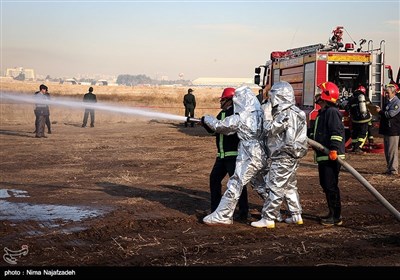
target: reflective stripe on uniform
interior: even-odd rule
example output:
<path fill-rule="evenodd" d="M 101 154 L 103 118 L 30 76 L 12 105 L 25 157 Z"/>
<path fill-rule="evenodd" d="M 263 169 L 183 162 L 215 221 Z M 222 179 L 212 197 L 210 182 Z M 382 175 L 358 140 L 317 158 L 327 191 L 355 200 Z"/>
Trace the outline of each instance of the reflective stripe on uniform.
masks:
<path fill-rule="evenodd" d="M 218 157 L 223 158 L 225 157 L 225 154 L 223 145 L 224 141 L 222 140 L 224 140 L 224 136 L 223 134 L 219 134 L 219 149 L 220 153 L 218 153 Z M 222 112 L 221 116 L 221 120 L 223 120 L 225 117 L 225 112 Z"/>
<path fill-rule="evenodd" d="M 238 152 L 236 151 L 230 151 L 232 152 L 217 153 L 217 157 L 222 158 L 229 156 L 237 156 L 238 154 Z"/>
<path fill-rule="evenodd" d="M 329 158 L 326 154 L 325 156 L 320 156 L 316 158 L 317 163 L 318 162 L 322 161 L 326 161 L 330 159 Z M 337 156 L 344 160 L 345 159 L 345 155 L 339 155 Z"/>
<path fill-rule="evenodd" d="M 339 141 L 337 142 L 342 142 L 343 141 L 343 137 L 340 136 L 332 135 L 330 139 L 330 140 Z"/>
<path fill-rule="evenodd" d="M 219 153 L 217 153 L 217 157 L 220 158 L 224 158 L 228 156 L 237 156 L 238 154 L 238 152 L 236 151 L 231 151 L 225 152 L 224 149 L 224 135 L 222 134 L 220 134 L 219 145 Z M 224 120 L 225 118 L 225 112 L 222 112 L 221 116 L 221 120 Z"/>
<path fill-rule="evenodd" d="M 355 123 L 359 123 L 360 124 L 365 123 L 369 123 L 371 120 L 371 118 L 364 120 L 353 120 L 352 118 L 352 122 Z"/>

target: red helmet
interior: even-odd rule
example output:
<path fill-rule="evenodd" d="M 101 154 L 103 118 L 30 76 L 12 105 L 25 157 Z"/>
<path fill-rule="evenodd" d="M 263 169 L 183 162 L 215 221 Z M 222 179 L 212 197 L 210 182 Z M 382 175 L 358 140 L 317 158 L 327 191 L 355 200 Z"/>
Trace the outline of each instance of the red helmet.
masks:
<path fill-rule="evenodd" d="M 336 102 L 339 97 L 339 90 L 337 86 L 334 83 L 330 82 L 326 82 L 322 83 L 317 86 L 317 90 L 316 95 L 320 95 L 320 97 L 321 99 L 329 102 L 336 103 Z"/>
<path fill-rule="evenodd" d="M 366 94 L 366 90 L 364 86 L 359 86 L 356 90 L 356 91 L 360 91 L 364 94 Z"/>
<path fill-rule="evenodd" d="M 221 95 L 220 99 L 232 99 L 234 95 L 235 91 L 235 88 L 225 88 L 223 91 L 222 95 Z"/>

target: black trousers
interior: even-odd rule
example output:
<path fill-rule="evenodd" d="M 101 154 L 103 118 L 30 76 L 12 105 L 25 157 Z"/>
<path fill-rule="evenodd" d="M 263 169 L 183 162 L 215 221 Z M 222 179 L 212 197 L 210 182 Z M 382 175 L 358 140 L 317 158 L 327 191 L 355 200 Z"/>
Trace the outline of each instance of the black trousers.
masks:
<path fill-rule="evenodd" d="M 218 206 L 221 200 L 222 194 L 222 182 L 226 175 L 232 176 L 234 174 L 236 163 L 236 156 L 231 156 L 222 159 L 217 157 L 211 172 L 210 177 L 210 183 L 211 205 L 211 211 L 214 212 Z M 239 215 L 247 215 L 249 207 L 248 202 L 247 188 L 248 187 L 244 186 L 238 202 L 239 210 Z"/>
<path fill-rule="evenodd" d="M 41 114 L 40 110 L 34 110 L 35 116 L 36 117 L 35 120 L 35 132 L 38 131 L 39 118 Z M 47 127 L 49 132 L 50 130 L 51 132 L 51 124 L 49 116 L 49 114 L 47 115 L 45 115 L 45 124 Z"/>
<path fill-rule="evenodd" d="M 363 146 L 360 144 L 364 144 L 366 140 L 368 132 L 368 123 L 353 123 L 352 126 L 352 136 L 353 147 L 357 148 Z"/>
<path fill-rule="evenodd" d="M 339 181 L 339 175 L 341 164 L 337 160 L 333 161 L 329 160 L 329 161 L 318 162 L 319 180 L 322 188 L 325 193 L 329 210 L 333 214 L 334 218 L 340 218 L 341 214 L 341 205 L 340 190 L 338 185 Z"/>
<path fill-rule="evenodd" d="M 83 117 L 83 122 L 82 126 L 86 126 L 87 124 L 88 118 L 90 113 L 90 116 L 91 124 L 90 124 L 93 128 L 95 119 L 95 114 L 94 109 L 85 109 L 84 118 Z"/>
<path fill-rule="evenodd" d="M 185 117 L 195 118 L 194 117 L 194 110 L 196 109 L 192 108 L 185 107 Z M 191 123 L 191 126 L 194 127 L 194 123 Z M 187 124 L 189 123 L 185 122 L 185 126 L 187 126 Z"/>

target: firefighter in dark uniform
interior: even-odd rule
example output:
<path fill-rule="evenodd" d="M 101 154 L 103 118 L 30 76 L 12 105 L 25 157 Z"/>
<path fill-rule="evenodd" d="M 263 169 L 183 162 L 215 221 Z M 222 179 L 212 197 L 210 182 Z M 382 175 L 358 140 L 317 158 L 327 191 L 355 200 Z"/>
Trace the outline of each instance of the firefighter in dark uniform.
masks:
<path fill-rule="evenodd" d="M 352 124 L 352 135 L 351 133 L 352 141 L 352 152 L 360 154 L 364 153 L 361 149 L 365 143 L 367 139 L 369 127 L 372 117 L 368 109 L 369 106 L 371 106 L 371 102 L 366 94 L 366 90 L 364 86 L 359 86 L 355 91 L 352 98 L 348 101 L 347 108 L 350 113 Z"/>
<path fill-rule="evenodd" d="M 210 133 L 216 134 L 216 143 L 218 154 L 211 172 L 210 177 L 211 210 L 211 212 L 214 212 L 220 203 L 222 195 L 222 181 L 226 175 L 232 176 L 235 171 L 236 158 L 238 154 L 238 147 L 239 139 L 236 133 L 231 135 L 227 135 L 216 133 L 204 124 L 204 128 Z M 218 120 L 222 120 L 229 116 L 233 115 L 234 111 L 232 99 L 235 91 L 235 88 L 225 88 L 220 99 L 220 106 L 222 110 L 216 117 Z M 239 199 L 238 203 L 239 207 L 239 213 L 235 218 L 242 220 L 246 220 L 248 216 L 248 198 L 247 189 L 245 185 Z"/>
<path fill-rule="evenodd" d="M 85 108 L 84 116 L 83 121 L 82 127 L 86 127 L 89 115 L 90 113 L 90 118 L 91 122 L 90 123 L 90 127 L 94 127 L 95 115 L 95 110 L 92 108 Z M 94 103 L 98 102 L 95 94 L 93 94 L 93 87 L 89 87 L 88 91 L 89 92 L 85 94 L 83 98 L 83 102 Z"/>
<path fill-rule="evenodd" d="M 315 158 L 318 164 L 319 178 L 321 186 L 325 194 L 329 210 L 329 214 L 325 217 L 321 217 L 321 224 L 327 226 L 342 225 L 341 210 L 341 203 L 340 192 L 338 184 L 341 165 L 337 160 L 338 157 L 345 159 L 345 131 L 342 119 L 342 115 L 335 104 L 339 96 L 339 89 L 333 82 L 325 82 L 317 86 L 318 90 L 316 94 L 315 101 L 321 108 L 316 119 L 311 137 L 318 142 L 330 150 L 329 155 L 317 150 L 315 152 Z"/>
<path fill-rule="evenodd" d="M 192 93 L 194 90 L 190 88 L 188 89 L 188 93 L 184 95 L 183 102 L 185 109 L 185 117 L 195 118 L 194 117 L 194 113 L 196 105 L 196 101 L 195 97 Z M 194 127 L 194 123 L 192 121 L 191 123 L 191 127 Z M 185 122 L 185 127 L 187 127 L 188 123 L 189 122 Z"/>
<path fill-rule="evenodd" d="M 49 99 L 49 95 L 47 93 L 48 88 L 44 84 L 40 85 L 40 90 L 37 94 L 36 92 L 34 96 L 38 101 L 38 102 L 35 107 L 35 113 L 37 120 L 37 125 L 35 120 L 36 132 L 35 138 L 46 138 L 44 131 L 45 129 L 46 123 L 46 119 L 49 114 L 49 108 L 47 104 L 40 104 L 40 101 L 47 100 Z"/>

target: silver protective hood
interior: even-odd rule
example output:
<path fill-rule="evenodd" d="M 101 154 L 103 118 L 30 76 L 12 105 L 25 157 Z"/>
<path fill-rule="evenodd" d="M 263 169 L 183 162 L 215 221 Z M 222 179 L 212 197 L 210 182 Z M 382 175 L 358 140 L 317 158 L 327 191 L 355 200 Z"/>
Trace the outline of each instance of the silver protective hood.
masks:
<path fill-rule="evenodd" d="M 207 115 L 204 116 L 204 121 L 207 126 L 216 132 L 227 135 L 237 133 L 240 140 L 249 140 L 261 138 L 263 119 L 263 114 L 261 106 L 256 97 L 249 87 L 244 86 L 237 88 L 233 97 L 234 114 L 221 121 L 213 116 Z"/>
<path fill-rule="evenodd" d="M 271 107 L 272 105 L 273 112 L 279 111 L 279 112 L 284 110 L 294 105 L 295 103 L 295 99 L 294 92 L 292 87 L 288 82 L 282 81 L 281 82 L 275 83 L 272 87 L 268 94 L 269 96 L 269 100 L 271 103 Z"/>
<path fill-rule="evenodd" d="M 289 83 L 283 81 L 274 84 L 269 93 L 270 103 L 271 101 L 273 120 L 266 123 L 264 127 L 266 131 L 268 154 L 271 158 L 289 155 L 294 158 L 300 158 L 304 156 L 308 149 L 307 136 L 307 129 L 306 116 L 304 112 L 295 106 L 295 100 L 293 88 Z"/>

